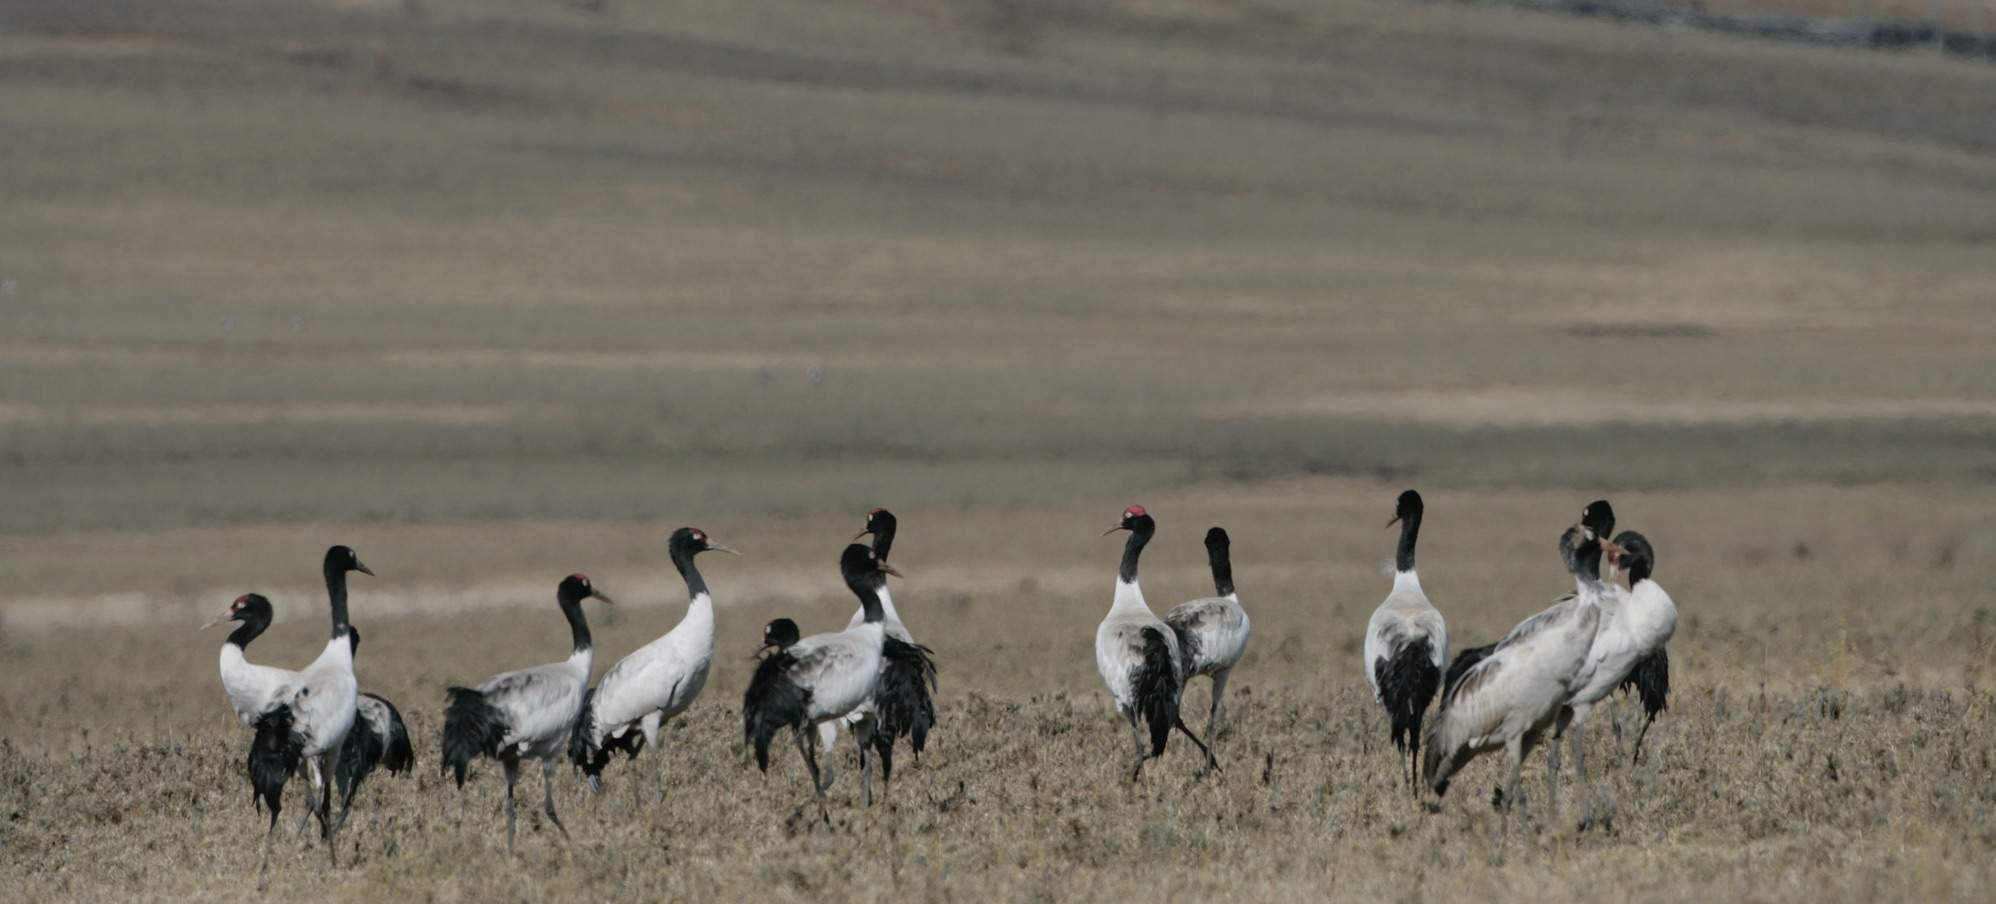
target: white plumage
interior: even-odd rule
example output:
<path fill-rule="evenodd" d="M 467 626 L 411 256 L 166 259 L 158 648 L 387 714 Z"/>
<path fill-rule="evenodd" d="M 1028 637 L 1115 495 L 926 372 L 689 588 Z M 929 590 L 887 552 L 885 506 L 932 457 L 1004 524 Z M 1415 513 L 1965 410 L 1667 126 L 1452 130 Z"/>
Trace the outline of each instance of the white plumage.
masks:
<path fill-rule="evenodd" d="M 246 647 L 265 631 L 273 618 L 273 609 L 267 598 L 260 594 L 250 593 L 238 597 L 222 615 L 205 625 L 204 629 L 229 621 L 242 623 L 225 640 L 219 655 L 219 668 L 222 685 L 234 711 L 244 726 L 252 726 L 289 696 L 300 679 L 297 671 L 251 663 L 246 658 Z"/>
<path fill-rule="evenodd" d="M 230 610 L 245 622 L 242 642 L 225 645 L 223 659 L 225 688 L 234 680 L 229 696 L 241 719 L 247 717 L 256 729 L 249 758 L 251 785 L 270 813 L 259 876 L 260 889 L 267 881 L 270 848 L 279 815 L 283 787 L 301 762 L 307 767 L 311 785 L 309 806 L 299 823 L 300 830 L 315 813 L 319 818 L 330 861 L 336 865 L 338 824 L 331 819 L 331 793 L 344 741 L 355 720 L 358 686 L 354 673 L 347 600 L 347 572 L 372 573 L 349 547 L 336 545 L 326 550 L 321 569 L 328 590 L 331 632 L 327 645 L 312 663 L 295 673 L 274 669 L 262 671 L 244 661 L 232 671 L 232 659 L 241 660 L 242 647 L 268 623 L 270 612 L 267 599 L 259 606 L 249 597 L 240 598 Z"/>
<path fill-rule="evenodd" d="M 1583 669 L 1600 621 L 1603 587 L 1598 572 L 1602 541 L 1585 525 L 1574 525 L 1561 538 L 1561 554 L 1580 589 L 1518 627 L 1444 693 L 1442 705 L 1427 731 L 1424 777 L 1436 794 L 1444 794 L 1454 773 L 1477 755 L 1500 748 L 1507 750 L 1511 770 L 1502 796 L 1507 806 L 1516 800 L 1522 762 L 1553 722 L 1563 705 L 1584 681 Z M 1556 778 L 1557 760 L 1551 762 Z"/>
<path fill-rule="evenodd" d="M 687 585 L 690 603 L 681 621 L 670 631 L 621 659 L 603 677 L 588 698 L 587 710 L 577 724 L 580 744 L 571 747 L 571 756 L 586 774 L 592 791 L 600 789 L 600 775 L 612 752 L 622 750 L 633 758 L 643 746 L 656 746 L 661 725 L 685 711 L 704 690 L 712 661 L 715 641 L 715 616 L 712 596 L 694 561 L 696 555 L 705 551 L 735 552 L 715 543 L 700 529 L 687 527 L 676 530 L 668 541 L 669 556 Z"/>
<path fill-rule="evenodd" d="M 1576 686 L 1560 716 L 1556 734 L 1570 734 L 1574 768 L 1585 782 L 1584 728 L 1594 707 L 1624 683 L 1635 667 L 1664 646 L 1674 632 L 1677 617 L 1674 603 L 1654 581 L 1632 577 L 1632 588 L 1625 591 L 1613 582 L 1602 585 L 1601 618 Z M 1610 556 L 1611 564 L 1626 554 L 1625 540 L 1641 549 L 1634 564 L 1646 578 L 1653 553 L 1646 539 L 1631 530 L 1616 538 Z M 1596 818 L 1590 806 L 1582 825 L 1590 823 Z"/>
<path fill-rule="evenodd" d="M 1127 507 L 1120 521 L 1103 534 L 1129 530 L 1111 608 L 1097 629 L 1095 648 L 1097 669 L 1120 715 L 1130 725 L 1137 751 L 1130 778 L 1139 779 L 1145 760 L 1163 755 L 1171 730 L 1179 729 L 1202 750 L 1208 768 L 1218 765 L 1208 747 L 1183 724 L 1179 710 L 1184 678 L 1184 663 L 1175 632 L 1148 607 L 1137 580 L 1140 554 L 1155 532 L 1155 521 L 1141 505 Z M 1146 740 L 1140 721 L 1148 728 L 1148 746 Z"/>
<path fill-rule="evenodd" d="M 544 812 L 566 839 L 567 833 L 554 808 L 551 778 L 558 758 L 567 753 L 581 707 L 593 661 L 593 645 L 581 603 L 591 597 L 612 603 L 606 595 L 595 589 L 584 574 L 572 574 L 563 580 L 557 590 L 558 603 L 571 628 L 572 652 L 566 660 L 495 675 L 472 688 L 450 687 L 441 747 L 443 768 L 452 772 L 461 790 L 471 761 L 480 755 L 499 759 L 505 772 L 508 852 L 513 852 L 516 820 L 514 793 L 522 758 L 543 762 Z"/>
<path fill-rule="evenodd" d="M 1193 600 L 1175 606 L 1162 619 L 1172 628 L 1183 664 L 1183 680 L 1187 682 L 1195 676 L 1209 676 L 1211 681 L 1209 718 L 1206 737 L 1217 745 L 1221 724 L 1223 695 L 1232 671 L 1244 656 L 1251 634 L 1251 623 L 1236 593 L 1231 570 L 1230 539 L 1226 531 L 1218 526 L 1209 529 L 1205 541 L 1216 592 L 1214 597 Z"/>
<path fill-rule="evenodd" d="M 873 697 L 881 669 L 885 639 L 880 592 L 888 575 L 897 573 L 866 546 L 852 543 L 841 554 L 840 571 L 849 589 L 858 596 L 866 617 L 860 625 L 837 632 L 811 635 L 775 652 L 760 663 L 743 697 L 744 737 L 753 745 L 759 768 L 767 770 L 769 746 L 776 732 L 790 727 L 809 772 L 820 813 L 829 821 L 824 805 L 824 785 L 816 759 L 817 726 L 850 714 Z M 857 737 L 863 787 L 870 801 L 869 743 Z"/>
<path fill-rule="evenodd" d="M 1388 526 L 1398 522 L 1402 531 L 1396 551 L 1394 585 L 1370 617 L 1364 638 L 1363 669 L 1378 702 L 1387 711 L 1391 741 L 1405 755 L 1403 777 L 1411 788 L 1417 782 L 1422 720 L 1441 680 L 1442 669 L 1447 660 L 1448 637 L 1445 619 L 1424 594 L 1416 568 L 1416 548 L 1425 505 L 1417 491 L 1409 489 L 1398 496 L 1395 516 Z"/>

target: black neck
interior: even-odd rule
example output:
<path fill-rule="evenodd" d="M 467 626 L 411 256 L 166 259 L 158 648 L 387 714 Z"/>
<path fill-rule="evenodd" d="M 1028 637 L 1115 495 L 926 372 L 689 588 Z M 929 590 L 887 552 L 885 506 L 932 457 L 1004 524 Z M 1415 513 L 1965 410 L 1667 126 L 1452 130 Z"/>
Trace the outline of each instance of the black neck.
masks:
<path fill-rule="evenodd" d="M 884 612 L 874 580 L 880 580 L 884 587 L 884 578 L 862 577 L 848 582 L 850 588 L 859 599 L 864 613 L 864 621 L 870 623 L 878 623 L 884 620 Z"/>
<path fill-rule="evenodd" d="M 571 628 L 574 652 L 582 652 L 592 648 L 591 636 L 582 607 L 582 600 L 563 598 L 560 602 L 560 607 Z"/>
<path fill-rule="evenodd" d="M 1396 570 L 1401 573 L 1413 572 L 1416 568 L 1416 547 L 1423 514 L 1417 511 L 1402 519 L 1401 526 L 1401 533 L 1396 553 Z"/>
<path fill-rule="evenodd" d="M 245 613 L 238 628 L 231 632 L 226 642 L 246 650 L 247 646 L 266 630 L 270 622 L 270 616 L 266 613 L 255 611 Z"/>
<path fill-rule="evenodd" d="M 1592 540 L 1587 540 L 1574 553 L 1574 573 L 1586 582 L 1595 583 L 1600 581 L 1599 568 L 1602 552 L 1598 544 Z"/>
<path fill-rule="evenodd" d="M 1154 533 L 1154 524 L 1147 516 L 1137 520 L 1130 529 L 1130 536 L 1126 543 L 1119 570 L 1119 578 L 1126 583 L 1135 583 L 1138 578 L 1138 564 L 1143 549 Z"/>
<path fill-rule="evenodd" d="M 896 529 L 896 524 L 890 520 L 875 531 L 873 535 L 872 548 L 879 560 L 883 562 L 887 561 L 890 552 L 895 539 Z"/>
<path fill-rule="evenodd" d="M 347 570 L 342 566 L 328 561 L 324 567 L 324 576 L 329 596 L 332 626 L 331 635 L 335 639 L 344 636 L 348 629 L 349 621 L 347 599 Z"/>
<path fill-rule="evenodd" d="M 675 544 L 670 551 L 670 558 L 687 585 L 690 598 L 709 593 L 708 588 L 695 563 L 696 551 Z"/>
<path fill-rule="evenodd" d="M 1634 557 L 1627 565 L 1631 588 L 1642 581 L 1650 579 L 1652 572 L 1652 567 L 1646 558 L 1640 557 Z"/>
<path fill-rule="evenodd" d="M 1217 596 L 1223 597 L 1230 596 L 1236 591 L 1231 572 L 1229 548 L 1223 545 L 1209 546 L 1209 559 Z"/>

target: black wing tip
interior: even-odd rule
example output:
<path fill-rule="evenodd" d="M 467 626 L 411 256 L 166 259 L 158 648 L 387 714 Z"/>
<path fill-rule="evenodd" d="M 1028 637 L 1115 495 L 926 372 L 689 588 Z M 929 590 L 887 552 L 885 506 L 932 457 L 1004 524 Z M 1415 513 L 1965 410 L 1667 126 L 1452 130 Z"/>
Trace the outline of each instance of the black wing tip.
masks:
<path fill-rule="evenodd" d="M 1166 748 L 1170 732 L 1179 720 L 1179 698 L 1180 682 L 1177 667 L 1163 633 L 1155 626 L 1148 625 L 1139 630 L 1143 641 L 1142 662 L 1134 676 L 1133 689 L 1136 707 L 1146 721 L 1151 741 L 1151 757 L 1161 756 Z"/>
<path fill-rule="evenodd" d="M 786 726 L 798 731 L 805 730 L 811 694 L 809 689 L 800 686 L 790 679 L 788 672 L 798 661 L 787 648 L 776 652 L 760 662 L 744 694 L 743 709 L 744 739 L 753 745 L 759 769 L 766 772 L 770 745 L 775 735 Z"/>
<path fill-rule="evenodd" d="M 917 734 L 925 741 L 928 730 L 935 724 L 935 714 L 932 693 L 937 686 L 936 669 L 931 648 L 889 637 L 883 647 L 884 666 L 875 695 L 877 736 L 890 747 L 895 738 L 909 737 L 912 745 Z"/>
<path fill-rule="evenodd" d="M 1422 637 L 1411 641 L 1400 648 L 1391 658 L 1375 666 L 1381 697 L 1390 715 L 1392 740 L 1396 748 L 1405 751 L 1411 746 L 1419 747 L 1422 720 L 1442 681 L 1442 673 L 1433 663 L 1433 649 L 1429 638 Z"/>
<path fill-rule="evenodd" d="M 1445 673 L 1442 686 L 1444 701 L 1453 693 L 1455 689 L 1467 672 L 1490 655 L 1497 645 L 1495 643 L 1461 650 L 1450 663 Z"/>
<path fill-rule="evenodd" d="M 1667 649 L 1660 647 L 1653 653 L 1638 662 L 1618 687 L 1624 690 L 1634 688 L 1648 718 L 1652 720 L 1668 706 L 1668 697 L 1670 688 Z"/>
<path fill-rule="evenodd" d="M 458 788 L 462 789 L 471 761 L 479 756 L 496 756 L 508 728 L 504 714 L 487 702 L 485 693 L 472 689 L 454 686 L 446 689 L 448 702 L 441 742 L 441 769 L 453 774 Z"/>

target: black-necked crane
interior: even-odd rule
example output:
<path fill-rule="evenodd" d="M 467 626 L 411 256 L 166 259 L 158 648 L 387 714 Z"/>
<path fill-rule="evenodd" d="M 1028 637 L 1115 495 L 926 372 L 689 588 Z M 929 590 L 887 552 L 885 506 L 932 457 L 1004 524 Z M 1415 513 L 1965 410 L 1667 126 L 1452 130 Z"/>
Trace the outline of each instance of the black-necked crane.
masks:
<path fill-rule="evenodd" d="M 1644 737 L 1659 713 L 1667 707 L 1669 690 L 1669 666 L 1667 643 L 1674 634 L 1677 618 L 1675 603 L 1653 577 L 1656 553 L 1644 536 L 1634 531 L 1626 531 L 1616 537 L 1614 544 L 1623 551 L 1612 567 L 1627 574 L 1630 585 L 1622 604 L 1631 621 L 1631 632 L 1647 639 L 1651 652 L 1639 659 L 1622 680 L 1619 688 L 1635 690 L 1645 713 L 1645 720 L 1636 737 L 1631 764 L 1639 762 Z"/>
<path fill-rule="evenodd" d="M 397 707 L 384 696 L 363 691 L 356 698 L 356 720 L 348 734 L 340 760 L 337 782 L 341 803 L 339 821 L 343 825 L 353 800 L 364 780 L 378 768 L 384 768 L 392 775 L 409 772 L 413 768 L 414 755 L 407 727 Z M 350 651 L 357 657 L 361 634 L 356 627 L 349 626 Z"/>
<path fill-rule="evenodd" d="M 1216 595 L 1183 603 L 1168 611 L 1163 620 L 1173 630 L 1183 664 L 1183 678 L 1186 683 L 1196 676 L 1209 676 L 1211 681 L 1209 721 L 1206 726 L 1206 737 L 1213 745 L 1218 745 L 1221 726 L 1223 695 L 1232 671 L 1243 658 L 1249 642 L 1251 629 L 1249 617 L 1240 603 L 1232 577 L 1229 534 L 1222 528 L 1215 525 L 1204 538 Z"/>
<path fill-rule="evenodd" d="M 318 815 L 330 862 L 337 866 L 338 823 L 331 819 L 332 787 L 338 773 L 344 742 L 355 720 L 358 689 L 354 671 L 348 612 L 347 573 L 354 571 L 373 574 L 346 545 L 330 546 L 322 561 L 322 572 L 328 592 L 332 635 L 319 656 L 305 668 L 290 675 L 253 722 L 255 732 L 247 762 L 253 790 L 270 810 L 259 874 L 259 889 L 267 886 L 269 858 L 285 783 L 301 763 L 307 766 L 312 786 L 307 812 L 299 821 L 300 830 L 313 815 Z M 262 602 L 260 615 L 247 614 L 259 608 L 245 596 L 230 612 L 244 611 L 242 632 L 252 627 L 251 617 L 268 624 L 268 600 Z M 260 624 L 236 645 L 238 666 L 249 666 L 240 660 L 240 649 L 261 629 Z M 230 684 L 230 654 L 225 646 L 223 657 L 225 687 Z M 236 671 L 237 681 L 256 673 Z M 232 704 L 238 697 L 231 689 Z"/>
<path fill-rule="evenodd" d="M 222 615 L 204 625 L 202 630 L 227 622 L 239 622 L 238 626 L 226 638 L 220 650 L 219 669 L 223 688 L 238 719 L 246 727 L 251 726 L 285 699 L 299 678 L 296 671 L 251 663 L 246 658 L 247 647 L 267 629 L 274 617 L 274 610 L 269 600 L 261 594 L 249 593 L 237 597 Z"/>
<path fill-rule="evenodd" d="M 936 687 L 936 675 L 930 649 L 916 643 L 897 612 L 889 587 L 883 582 L 878 592 L 883 612 L 882 624 L 886 637 L 899 643 L 885 643 L 882 672 L 873 700 L 842 720 L 846 727 L 872 745 L 878 756 L 884 780 L 891 780 L 893 746 L 897 738 L 906 738 L 918 762 L 928 735 L 936 720 L 932 694 Z M 862 530 L 853 539 L 872 536 L 872 550 L 879 562 L 886 562 L 898 532 L 898 519 L 889 511 L 877 507 L 870 510 Z M 863 608 L 849 618 L 848 629 L 865 621 Z M 829 745 L 831 734 L 821 728 L 820 739 Z"/>
<path fill-rule="evenodd" d="M 766 623 L 763 633 L 763 644 L 754 655 L 759 659 L 765 654 L 778 652 L 797 643 L 801 637 L 800 630 L 796 622 L 788 618 L 778 618 Z"/>
<path fill-rule="evenodd" d="M 275 614 L 269 600 L 261 594 L 249 593 L 237 597 L 223 614 L 202 627 L 233 621 L 241 623 L 224 641 L 220 654 L 220 674 L 224 690 L 241 724 L 255 729 L 245 768 L 252 782 L 253 798 L 269 815 L 267 835 L 274 832 L 282 810 L 282 789 L 299 764 L 300 754 L 291 743 L 291 720 L 288 699 L 301 678 L 298 671 L 254 664 L 246 660 L 246 647 L 266 630 Z M 264 864 L 267 870 L 268 836 Z"/>
<path fill-rule="evenodd" d="M 1464 673 L 1492 652 L 1501 643 L 1535 623 L 1530 619 L 1515 626 L 1501 641 L 1482 646 L 1462 649 L 1450 663 L 1444 675 L 1443 692 L 1453 687 Z M 1605 500 L 1597 500 L 1584 507 L 1580 524 L 1604 541 L 1612 535 L 1615 524 L 1615 515 L 1611 505 Z M 1560 598 L 1559 603 L 1572 604 L 1584 588 L 1583 583 L 1576 581 L 1576 591 Z M 1618 589 L 1611 585 L 1603 585 L 1604 600 L 1608 600 Z M 1550 614 L 1554 609 L 1547 609 L 1540 616 Z"/>
<path fill-rule="evenodd" d="M 1180 712 L 1184 665 L 1173 630 L 1149 609 L 1138 583 L 1138 567 L 1141 553 L 1156 531 L 1154 520 L 1141 505 L 1130 505 L 1119 520 L 1102 534 L 1129 531 L 1110 610 L 1098 627 L 1095 646 L 1097 669 L 1111 695 L 1120 716 L 1129 724 L 1137 748 L 1130 780 L 1138 780 L 1146 760 L 1163 755 L 1171 730 L 1178 729 L 1203 752 L 1207 769 L 1217 768 L 1217 761 L 1206 744 L 1184 725 Z M 1140 724 L 1147 726 L 1149 743 Z"/>
<path fill-rule="evenodd" d="M 1370 617 L 1364 640 L 1364 672 L 1374 691 L 1375 701 L 1387 710 L 1392 743 L 1404 757 L 1403 778 L 1409 787 L 1417 787 L 1423 717 L 1442 680 L 1442 666 L 1447 660 L 1448 637 L 1445 619 L 1426 597 L 1416 570 L 1416 547 L 1424 513 L 1424 501 L 1418 492 L 1409 488 L 1398 496 L 1395 515 L 1388 526 L 1398 523 L 1401 529 L 1395 557 L 1395 575 L 1392 589 Z"/>
<path fill-rule="evenodd" d="M 770 743 L 783 728 L 791 729 L 810 776 L 814 797 L 822 817 L 829 823 L 821 774 L 817 763 L 818 725 L 842 718 L 873 699 L 888 639 L 881 624 L 885 614 L 879 596 L 888 575 L 899 575 L 867 546 L 852 543 L 841 552 L 840 572 L 848 588 L 857 596 L 865 614 L 862 624 L 842 631 L 812 635 L 775 651 L 759 664 L 745 692 L 743 704 L 744 737 L 753 747 L 758 767 L 766 773 Z M 869 743 L 857 736 L 863 793 L 870 799 Z"/>
<path fill-rule="evenodd" d="M 1675 605 L 1649 577 L 1654 551 L 1644 536 L 1629 530 L 1615 539 L 1609 558 L 1612 572 L 1617 564 L 1627 564 L 1631 573 L 1631 590 L 1625 591 L 1610 581 L 1605 583 L 1601 622 L 1589 650 L 1580 685 L 1573 691 L 1559 716 L 1554 739 L 1570 733 L 1575 770 L 1585 783 L 1584 728 L 1594 707 L 1631 679 L 1634 671 L 1662 649 L 1676 628 Z M 1590 826 L 1597 818 L 1591 800 L 1583 810 L 1582 827 Z M 1604 823 L 1612 819 L 1612 814 L 1597 814 Z M 1662 679 L 1667 693 L 1667 675 Z"/>
<path fill-rule="evenodd" d="M 1454 774 L 1476 756 L 1499 748 L 1508 752 L 1509 774 L 1500 799 L 1507 814 L 1516 804 L 1523 760 L 1556 722 L 1560 710 L 1583 680 L 1583 668 L 1601 619 L 1602 583 L 1598 571 L 1606 542 L 1585 525 L 1576 524 L 1561 535 L 1560 554 L 1580 589 L 1571 600 L 1563 600 L 1521 624 L 1444 693 L 1441 705 L 1426 731 L 1423 780 L 1439 796 L 1445 793 Z M 1557 788 L 1557 762 L 1549 750 L 1549 787 Z"/>
<path fill-rule="evenodd" d="M 716 628 L 712 595 L 694 560 L 702 552 L 739 553 L 715 542 L 699 528 L 683 527 L 673 531 L 667 543 L 669 557 L 685 583 L 690 600 L 685 614 L 674 628 L 618 661 L 586 695 L 570 744 L 570 759 L 585 773 L 592 793 L 599 790 L 602 771 L 617 751 L 633 759 L 645 746 L 656 746 L 660 726 L 687 710 L 704 688 L 713 658 Z M 634 802 L 638 799 L 639 784 L 634 775 L 631 782 Z"/>
<path fill-rule="evenodd" d="M 447 689 L 447 704 L 441 742 L 442 768 L 452 773 L 461 791 L 471 762 L 481 755 L 501 762 L 506 780 L 505 809 L 509 857 L 513 852 L 515 832 L 515 793 L 522 758 L 542 761 L 545 814 L 566 840 L 569 834 L 556 813 L 551 787 L 557 761 L 567 753 L 568 743 L 581 708 L 593 661 L 593 646 L 582 603 L 592 597 L 610 605 L 613 600 L 592 585 L 588 577 L 579 573 L 563 578 L 557 589 L 557 602 L 571 630 L 571 653 L 566 660 L 498 674 L 471 688 L 454 686 Z"/>

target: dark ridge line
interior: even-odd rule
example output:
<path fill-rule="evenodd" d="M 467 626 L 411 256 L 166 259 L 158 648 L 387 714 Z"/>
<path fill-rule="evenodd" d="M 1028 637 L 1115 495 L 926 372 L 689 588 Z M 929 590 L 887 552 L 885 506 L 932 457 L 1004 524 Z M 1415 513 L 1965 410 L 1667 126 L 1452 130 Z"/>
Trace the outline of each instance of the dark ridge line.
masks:
<path fill-rule="evenodd" d="M 1689 28 L 1716 33 L 1823 46 L 1892 51 L 1936 46 L 1951 56 L 1996 61 L 1996 37 L 1965 30 L 1949 29 L 1934 23 L 1809 18 L 1709 12 L 1699 10 L 1662 8 L 1620 3 L 1609 0 L 1453 0 L 1463 5 L 1500 6 L 1651 26 Z"/>

